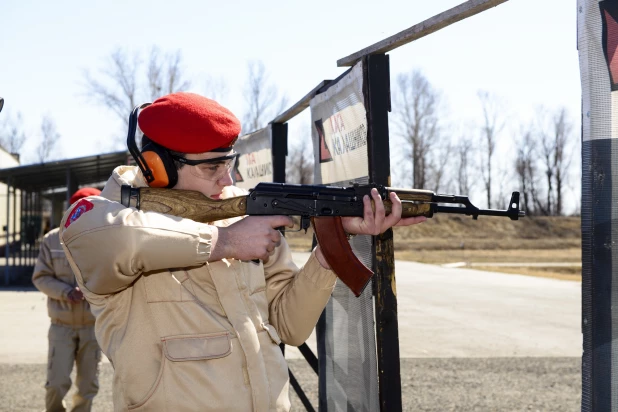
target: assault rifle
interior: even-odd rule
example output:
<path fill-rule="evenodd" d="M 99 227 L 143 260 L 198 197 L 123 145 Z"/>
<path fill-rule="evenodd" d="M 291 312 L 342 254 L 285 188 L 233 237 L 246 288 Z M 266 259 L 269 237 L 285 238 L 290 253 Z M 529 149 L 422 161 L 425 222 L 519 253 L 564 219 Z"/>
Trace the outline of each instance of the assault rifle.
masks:
<path fill-rule="evenodd" d="M 259 183 L 248 195 L 219 200 L 210 199 L 198 191 L 175 190 L 156 188 L 133 188 L 124 184 L 121 189 L 121 202 L 124 206 L 186 218 L 205 223 L 247 215 L 284 215 L 300 217 L 300 227 L 306 231 L 311 224 L 326 260 L 337 275 L 358 297 L 374 273 L 358 260 L 352 251 L 341 223 L 341 216 L 363 216 L 363 197 L 370 194 L 371 188 L 376 188 L 384 201 L 386 213 L 390 213 L 392 206 L 388 196 L 390 192 L 395 192 L 402 201 L 402 217 L 425 216 L 429 218 L 436 213 L 450 213 L 468 215 L 475 219 L 482 215 L 508 217 L 514 221 L 526 215 L 519 207 L 519 192 L 513 192 L 507 210 L 480 209 L 473 205 L 467 196 L 443 195 L 426 190 L 398 189 L 372 184 L 344 187 L 274 183 Z"/>

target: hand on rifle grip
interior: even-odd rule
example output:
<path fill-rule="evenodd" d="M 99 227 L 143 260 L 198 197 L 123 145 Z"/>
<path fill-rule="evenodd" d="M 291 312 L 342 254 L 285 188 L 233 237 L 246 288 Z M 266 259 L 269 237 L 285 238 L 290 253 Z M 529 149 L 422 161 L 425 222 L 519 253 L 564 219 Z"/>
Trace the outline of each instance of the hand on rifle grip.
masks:
<path fill-rule="evenodd" d="M 209 261 L 213 261 L 220 260 L 224 258 L 232 258 L 247 261 L 259 259 L 266 263 L 281 240 L 281 233 L 276 229 L 279 227 L 293 227 L 293 223 L 292 219 L 286 216 L 249 216 L 227 227 L 217 227 L 217 238 L 211 247 L 211 253 Z"/>

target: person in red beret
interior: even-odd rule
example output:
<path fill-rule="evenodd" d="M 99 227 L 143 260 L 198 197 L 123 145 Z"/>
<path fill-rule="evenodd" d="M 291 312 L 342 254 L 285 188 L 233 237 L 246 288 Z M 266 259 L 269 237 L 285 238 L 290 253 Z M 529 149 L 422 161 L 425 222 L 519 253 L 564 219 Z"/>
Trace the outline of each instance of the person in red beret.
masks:
<path fill-rule="evenodd" d="M 72 399 L 72 411 L 91 411 L 93 400 L 99 389 L 98 377 L 101 352 L 96 340 L 94 326 L 95 320 L 88 303 L 84 298 L 61 246 L 59 236 L 59 227 L 51 230 L 44 236 L 32 277 L 32 281 L 36 288 L 47 295 L 47 307 L 51 323 L 48 335 L 49 343 L 45 404 L 47 411 L 65 411 L 64 398 L 72 384 L 70 376 L 74 364 L 76 369 L 76 390 Z M 88 187 L 80 189 L 71 196 L 70 203 L 72 204 L 86 197 L 100 195 L 100 190 Z"/>
<path fill-rule="evenodd" d="M 302 269 L 294 264 L 288 244 L 276 228 L 293 224 L 287 216 L 250 216 L 206 224 L 161 213 L 145 212 L 120 204 L 121 185 L 161 187 L 197 191 L 213 199 L 221 199 L 246 193 L 232 185 L 231 173 L 238 155 L 232 147 L 240 132 L 240 123 L 232 113 L 213 100 L 191 93 L 175 93 L 160 98 L 132 115 L 130 125 L 137 123 L 144 134 L 140 153 L 132 144 L 129 132 L 129 147 L 139 166 L 121 166 L 115 170 L 99 197 L 82 200 L 66 213 L 61 224 L 61 240 L 79 284 L 97 319 L 96 332 L 99 344 L 114 366 L 114 410 L 167 411 L 286 411 L 290 409 L 288 368 L 278 344 L 300 345 L 309 337 L 333 290 L 336 280 L 318 245 Z M 408 225 L 424 220 L 420 218 L 401 219 L 401 201 L 392 195 L 392 213 L 386 217 L 383 203 L 376 190 L 372 195 L 376 206 L 373 212 L 369 197 L 365 199 L 365 217 L 342 218 L 347 233 L 376 235 L 397 224 Z"/>

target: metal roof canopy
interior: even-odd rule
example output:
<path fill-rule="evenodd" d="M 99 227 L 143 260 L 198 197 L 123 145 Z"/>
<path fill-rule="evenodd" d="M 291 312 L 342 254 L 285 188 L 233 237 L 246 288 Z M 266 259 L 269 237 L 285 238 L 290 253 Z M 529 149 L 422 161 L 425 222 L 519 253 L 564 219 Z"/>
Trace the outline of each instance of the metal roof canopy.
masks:
<path fill-rule="evenodd" d="M 40 191 L 67 186 L 67 175 L 77 186 L 98 183 L 107 180 L 115 167 L 127 164 L 130 154 L 126 151 L 117 152 L 71 159 L 22 166 L 4 169 L 0 169 L 0 182 L 8 184 L 10 179 L 10 186 L 21 190 Z"/>

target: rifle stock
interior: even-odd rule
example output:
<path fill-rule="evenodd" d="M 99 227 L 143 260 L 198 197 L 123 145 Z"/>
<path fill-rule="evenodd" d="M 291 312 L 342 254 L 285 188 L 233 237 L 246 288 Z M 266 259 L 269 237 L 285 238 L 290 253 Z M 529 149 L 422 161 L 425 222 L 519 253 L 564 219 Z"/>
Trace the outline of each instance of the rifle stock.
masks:
<path fill-rule="evenodd" d="M 175 190 L 145 187 L 138 189 L 137 195 L 131 193 L 127 199 L 126 194 L 121 201 L 126 206 L 135 207 L 140 210 L 156 212 L 190 219 L 198 222 L 205 223 L 247 215 L 247 198 L 243 196 L 219 200 L 211 199 L 199 192 L 186 190 Z M 134 191 L 137 189 L 128 188 Z"/>

